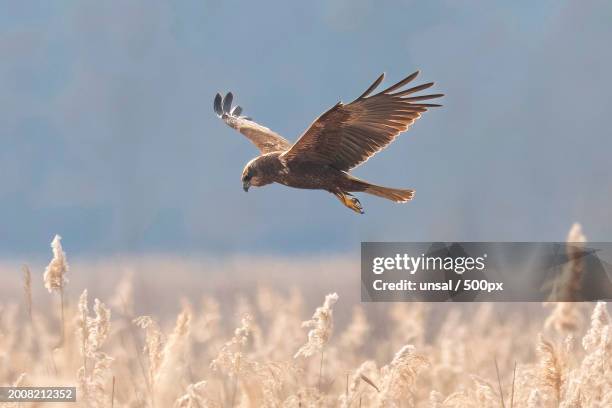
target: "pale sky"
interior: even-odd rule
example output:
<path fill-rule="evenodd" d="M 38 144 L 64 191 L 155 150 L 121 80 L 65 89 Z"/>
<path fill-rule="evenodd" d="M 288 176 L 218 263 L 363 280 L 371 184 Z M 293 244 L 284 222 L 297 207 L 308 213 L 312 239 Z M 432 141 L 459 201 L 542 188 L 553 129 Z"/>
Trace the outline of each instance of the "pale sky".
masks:
<path fill-rule="evenodd" d="M 271 253 L 326 253 L 358 251 L 360 241 L 501 241 L 562 240 L 573 221 L 580 221 L 589 240 L 612 241 L 612 142 L 610 129 L 612 70 L 612 4 L 607 1 L 478 2 L 341 0 L 300 2 L 206 1 L 165 1 L 157 0 L 0 2 L 0 221 L 0 256 L 11 257 L 49 254 L 48 244 L 56 233 L 64 236 L 63 245 L 73 255 L 164 252 L 192 254 Z M 416 200 L 403 206 L 371 196 L 359 196 L 367 214 L 359 216 L 346 209 L 331 194 L 270 186 L 243 193 L 240 180 L 242 168 L 258 151 L 245 139 L 217 119 L 211 108 L 215 92 L 231 90 L 247 115 L 294 141 L 316 116 L 340 100 L 347 102 L 359 95 L 383 70 L 389 81 L 396 81 L 421 68 L 421 81 L 436 81 L 435 92 L 445 92 L 444 107 L 426 113 L 409 132 L 355 172 L 360 177 L 386 186 L 416 188 Z"/>

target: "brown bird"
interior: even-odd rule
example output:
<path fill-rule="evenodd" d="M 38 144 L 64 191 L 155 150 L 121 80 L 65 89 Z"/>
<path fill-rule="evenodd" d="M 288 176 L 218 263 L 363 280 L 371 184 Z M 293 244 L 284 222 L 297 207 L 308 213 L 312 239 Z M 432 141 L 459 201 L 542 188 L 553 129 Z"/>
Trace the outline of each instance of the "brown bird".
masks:
<path fill-rule="evenodd" d="M 402 90 L 400 89 L 417 77 L 418 71 L 376 94 L 369 96 L 383 82 L 384 72 L 360 97 L 348 104 L 338 103 L 315 120 L 293 145 L 280 135 L 242 115 L 241 106 L 232 107 L 233 96 L 231 92 L 223 97 L 218 93 L 214 100 L 214 111 L 226 124 L 242 133 L 261 151 L 261 155 L 248 162 L 242 173 L 243 190 L 247 191 L 252 186 L 263 186 L 274 182 L 296 188 L 325 190 L 335 195 L 345 206 L 358 213 L 363 214 L 363 209 L 358 199 L 351 192 L 363 192 L 401 203 L 411 200 L 414 196 L 414 190 L 383 187 L 358 179 L 347 172 L 362 163 L 387 146 L 401 133 L 405 131 L 430 107 L 437 107 L 442 105 L 417 102 L 442 97 L 443 93 L 417 96 L 408 96 L 431 87 L 433 82 Z"/>

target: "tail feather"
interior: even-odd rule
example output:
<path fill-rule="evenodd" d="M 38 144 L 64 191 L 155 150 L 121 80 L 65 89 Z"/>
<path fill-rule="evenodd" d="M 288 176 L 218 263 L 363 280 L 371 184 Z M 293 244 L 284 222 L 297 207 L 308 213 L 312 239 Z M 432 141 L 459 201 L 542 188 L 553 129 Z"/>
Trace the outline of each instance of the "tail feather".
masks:
<path fill-rule="evenodd" d="M 365 189 L 364 192 L 380 197 L 388 199 L 395 202 L 402 203 L 412 200 L 414 196 L 415 191 L 411 189 L 399 189 L 391 188 L 370 184 L 368 184 Z"/>

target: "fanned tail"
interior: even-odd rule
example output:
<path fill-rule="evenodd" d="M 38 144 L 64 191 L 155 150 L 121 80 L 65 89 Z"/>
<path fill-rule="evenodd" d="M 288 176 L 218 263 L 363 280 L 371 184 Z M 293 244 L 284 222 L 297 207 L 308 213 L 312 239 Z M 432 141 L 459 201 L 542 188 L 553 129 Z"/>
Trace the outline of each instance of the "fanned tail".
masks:
<path fill-rule="evenodd" d="M 415 191 L 411 189 L 399 189 L 391 188 L 370 184 L 368 184 L 365 188 L 364 192 L 370 194 L 390 200 L 396 202 L 400 203 L 404 203 L 413 199 Z"/>

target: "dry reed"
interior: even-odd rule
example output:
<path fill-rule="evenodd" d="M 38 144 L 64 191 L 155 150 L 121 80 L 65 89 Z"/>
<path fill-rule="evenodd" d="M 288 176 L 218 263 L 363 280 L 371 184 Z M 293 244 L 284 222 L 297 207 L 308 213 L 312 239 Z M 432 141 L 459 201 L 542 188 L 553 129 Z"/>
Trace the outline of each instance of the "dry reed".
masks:
<path fill-rule="evenodd" d="M 544 313 L 534 313 L 530 320 L 514 309 L 506 309 L 505 318 L 499 319 L 498 305 L 453 305 L 435 319 L 435 308 L 420 304 L 399 304 L 388 307 L 355 306 L 348 324 L 335 327 L 335 313 L 351 313 L 350 305 L 337 304 L 338 294 L 329 294 L 306 323 L 301 293 L 280 294 L 265 288 L 241 299 L 233 310 L 241 317 L 236 325 L 225 304 L 206 297 L 198 308 L 186 302 L 174 322 L 146 316 L 132 317 L 140 305 L 128 274 L 107 305 L 96 298 L 91 304 L 86 288 L 77 300 L 65 304 L 65 315 L 75 317 L 64 321 L 66 337 L 58 349 L 54 315 L 32 306 L 31 275 L 24 270 L 25 303 L 12 304 L 0 302 L 0 385 L 77 385 L 79 407 L 189 408 L 252 407 L 418 407 L 539 407 L 603 407 L 612 405 L 612 325 L 607 305 L 602 302 L 566 310 L 556 304 L 548 321 Z M 52 292 L 63 291 L 68 264 L 58 237 L 53 242 L 53 258 L 45 273 L 45 287 Z M 561 312 L 570 323 L 556 323 Z M 306 343 L 302 345 L 304 332 L 301 328 L 308 329 Z M 32 317 L 20 320 L 19 315 Z"/>

